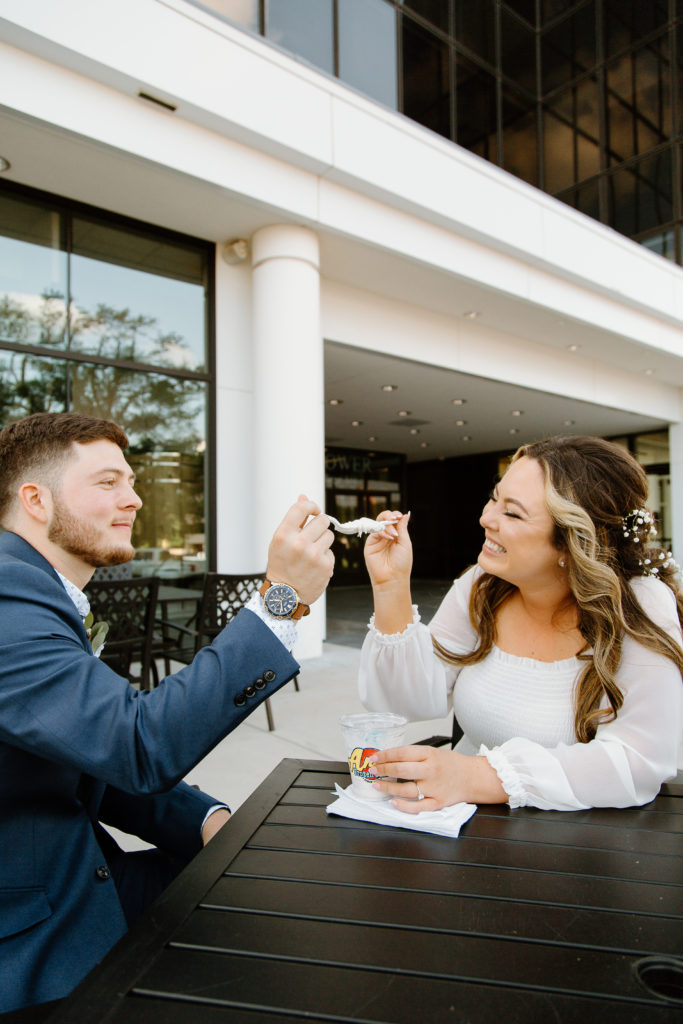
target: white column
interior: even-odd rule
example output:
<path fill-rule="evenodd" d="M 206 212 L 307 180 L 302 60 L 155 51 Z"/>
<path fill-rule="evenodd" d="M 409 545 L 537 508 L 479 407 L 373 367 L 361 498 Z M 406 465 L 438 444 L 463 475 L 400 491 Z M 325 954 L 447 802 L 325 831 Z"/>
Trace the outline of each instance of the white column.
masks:
<path fill-rule="evenodd" d="M 323 348 L 320 327 L 319 245 L 316 234 L 303 227 L 279 224 L 256 231 L 252 239 L 253 290 L 254 444 L 254 538 L 266 564 L 267 546 L 278 523 L 300 493 L 305 493 L 324 509 L 324 397 Z M 299 641 L 294 651 L 297 658 L 320 656 L 325 627 L 325 605 L 322 597 L 299 627 Z"/>
<path fill-rule="evenodd" d="M 683 423 L 679 422 L 669 425 L 669 442 L 671 519 L 672 549 L 674 557 L 679 564 L 683 564 Z"/>

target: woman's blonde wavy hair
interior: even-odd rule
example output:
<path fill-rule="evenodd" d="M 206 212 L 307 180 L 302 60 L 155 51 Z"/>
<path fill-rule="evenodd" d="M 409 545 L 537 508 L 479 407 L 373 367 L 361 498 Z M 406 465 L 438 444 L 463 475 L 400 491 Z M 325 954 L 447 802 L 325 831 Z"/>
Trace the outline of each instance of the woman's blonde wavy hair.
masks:
<path fill-rule="evenodd" d="M 575 436 L 548 439 L 520 447 L 511 461 L 526 457 L 537 460 L 544 472 L 546 504 L 555 526 L 554 543 L 566 560 L 569 585 L 579 613 L 578 627 L 590 651 L 578 655 L 586 664 L 576 689 L 574 726 L 577 739 L 584 743 L 593 738 L 599 723 L 615 718 L 624 701 L 615 676 L 621 657 L 623 637 L 628 635 L 645 647 L 672 660 L 683 673 L 683 649 L 649 618 L 635 598 L 629 581 L 643 574 L 647 559 L 658 568 L 657 577 L 676 594 L 679 621 L 683 621 L 683 599 L 676 576 L 677 568 L 672 561 L 660 559 L 660 549 L 651 545 L 648 522 L 625 535 L 624 516 L 647 505 L 648 483 L 644 470 L 624 448 L 596 437 Z M 434 640 L 436 652 L 444 661 L 459 665 L 475 664 L 485 658 L 496 640 L 496 612 L 517 587 L 486 572 L 475 581 L 470 600 L 470 619 L 479 636 L 479 645 L 468 655 L 453 655 Z M 600 707 L 606 696 L 608 707 Z"/>

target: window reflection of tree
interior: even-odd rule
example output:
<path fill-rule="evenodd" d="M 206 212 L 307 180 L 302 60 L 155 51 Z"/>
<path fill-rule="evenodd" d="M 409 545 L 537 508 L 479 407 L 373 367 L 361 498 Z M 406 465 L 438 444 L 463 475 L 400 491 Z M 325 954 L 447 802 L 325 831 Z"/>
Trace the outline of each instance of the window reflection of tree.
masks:
<path fill-rule="evenodd" d="M 126 362 L 126 366 L 36 355 L 35 348 L 59 349 L 59 356 L 65 353 L 66 305 L 62 293 L 43 293 L 33 310 L 7 295 L 0 296 L 0 342 L 34 347 L 31 353 L 15 349 L 0 352 L 0 424 L 37 412 L 70 410 L 119 422 L 132 440 L 129 457 L 137 477 L 137 488 L 144 504 L 136 528 L 136 545 L 187 549 L 187 537 L 204 533 L 204 439 L 201 427 L 206 400 L 206 382 L 197 378 L 137 370 L 129 365 L 136 362 L 176 368 L 182 362 L 183 338 L 175 332 L 159 332 L 156 319 L 99 304 L 93 313 L 71 308 L 68 351 L 75 354 L 86 348 L 96 358 Z"/>

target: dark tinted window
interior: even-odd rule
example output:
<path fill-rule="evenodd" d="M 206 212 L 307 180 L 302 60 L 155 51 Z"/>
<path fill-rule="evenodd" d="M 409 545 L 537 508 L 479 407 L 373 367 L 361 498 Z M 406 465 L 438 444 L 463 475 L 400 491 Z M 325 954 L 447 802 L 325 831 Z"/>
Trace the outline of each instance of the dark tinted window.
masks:
<path fill-rule="evenodd" d="M 403 56 L 403 110 L 406 115 L 444 136 L 451 137 L 451 103 L 449 47 L 439 38 L 404 16 L 402 36 Z"/>

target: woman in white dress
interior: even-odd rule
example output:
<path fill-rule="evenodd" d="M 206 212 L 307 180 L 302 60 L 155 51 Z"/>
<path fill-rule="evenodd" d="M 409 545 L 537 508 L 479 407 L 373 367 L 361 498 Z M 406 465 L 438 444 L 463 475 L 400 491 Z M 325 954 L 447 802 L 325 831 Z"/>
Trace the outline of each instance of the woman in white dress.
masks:
<path fill-rule="evenodd" d="M 477 563 L 454 582 L 429 627 L 423 624 L 409 594 L 412 557 L 407 514 L 383 512 L 390 525 L 366 541 L 365 557 L 373 589 L 375 612 L 362 650 L 359 683 L 361 700 L 370 710 L 392 710 L 417 721 L 445 716 L 451 704 L 465 734 L 453 750 L 415 745 L 377 753 L 375 774 L 391 778 L 373 783 L 407 813 L 434 810 L 461 801 L 568 810 L 590 807 L 639 805 L 653 799 L 663 782 L 675 775 L 683 729 L 682 638 L 683 601 L 673 558 L 653 544 L 652 516 L 646 509 L 648 485 L 644 471 L 625 449 L 596 437 L 552 438 L 520 448 L 484 508 L 480 521 L 485 535 Z M 458 528 L 442 514 L 437 517 L 440 529 Z"/>

